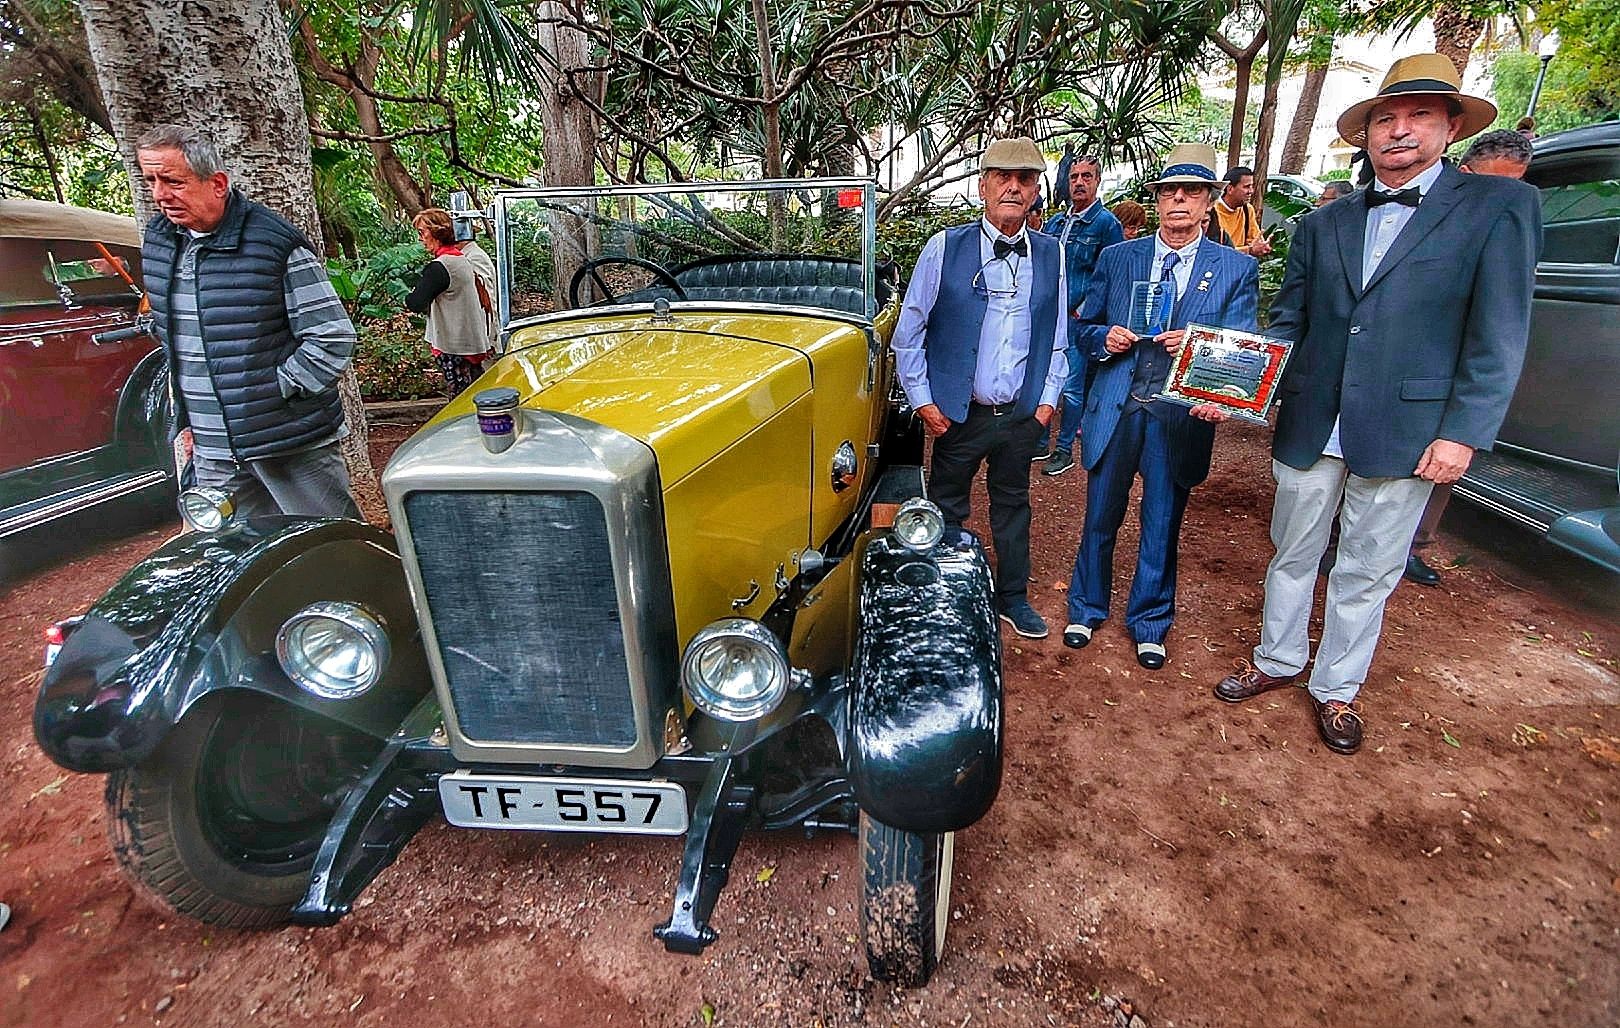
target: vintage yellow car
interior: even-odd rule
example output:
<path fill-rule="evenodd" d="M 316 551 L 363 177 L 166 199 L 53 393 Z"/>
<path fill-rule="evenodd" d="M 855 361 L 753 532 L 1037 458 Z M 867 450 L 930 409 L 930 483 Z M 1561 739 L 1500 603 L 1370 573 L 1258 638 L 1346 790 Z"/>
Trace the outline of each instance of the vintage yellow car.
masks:
<path fill-rule="evenodd" d="M 494 203 L 505 352 L 480 380 L 401 446 L 382 476 L 393 532 L 343 520 L 232 519 L 228 497 L 192 491 L 181 502 L 194 531 L 161 548 L 73 624 L 40 690 L 37 740 L 65 768 L 109 774 L 108 815 L 116 857 L 139 891 L 172 911 L 223 925 L 333 924 L 431 816 L 468 828 L 685 836 L 674 910 L 654 931 L 670 950 L 696 954 L 717 938 L 709 920 L 745 828 L 852 832 L 864 890 L 861 931 L 875 976 L 918 985 L 933 973 L 947 933 L 954 836 L 986 813 L 1001 783 L 1003 722 L 1000 646 L 984 552 L 974 535 L 948 526 L 924 495 L 919 427 L 897 399 L 888 344 L 899 304 L 875 263 L 874 184 L 853 179 L 514 191 Z"/>

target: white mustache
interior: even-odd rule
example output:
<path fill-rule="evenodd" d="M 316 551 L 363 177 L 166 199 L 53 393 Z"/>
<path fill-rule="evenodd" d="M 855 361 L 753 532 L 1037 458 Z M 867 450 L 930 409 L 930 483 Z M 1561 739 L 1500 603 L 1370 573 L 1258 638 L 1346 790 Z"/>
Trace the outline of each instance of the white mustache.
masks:
<path fill-rule="evenodd" d="M 1397 142 L 1388 144 L 1381 148 L 1380 153 L 1388 153 L 1400 150 L 1417 149 L 1417 144 L 1412 142 Z"/>

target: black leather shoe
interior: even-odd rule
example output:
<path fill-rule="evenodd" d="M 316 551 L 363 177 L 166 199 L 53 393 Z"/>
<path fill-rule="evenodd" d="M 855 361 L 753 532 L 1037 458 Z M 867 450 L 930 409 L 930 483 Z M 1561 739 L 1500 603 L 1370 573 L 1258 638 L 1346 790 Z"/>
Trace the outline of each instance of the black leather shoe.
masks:
<path fill-rule="evenodd" d="M 1339 701 L 1320 701 L 1310 696 L 1319 735 L 1328 748 L 1340 754 L 1350 755 L 1358 751 L 1362 743 L 1363 729 L 1363 718 L 1352 704 Z"/>
<path fill-rule="evenodd" d="M 1091 640 L 1094 630 L 1093 626 L 1071 623 L 1066 626 L 1062 635 L 1062 641 L 1066 647 L 1074 649 L 1084 648 Z"/>
<path fill-rule="evenodd" d="M 1293 685 L 1298 675 L 1271 676 L 1261 671 L 1245 659 L 1240 662 L 1239 670 L 1223 679 L 1214 689 L 1215 697 L 1228 703 L 1238 703 L 1272 690 Z"/>
<path fill-rule="evenodd" d="M 1442 577 L 1435 570 L 1425 563 L 1419 555 L 1413 553 L 1409 555 L 1403 575 L 1408 580 L 1424 586 L 1439 586 Z"/>
<path fill-rule="evenodd" d="M 1075 463 L 1070 452 L 1059 449 L 1053 451 L 1042 470 L 1042 474 L 1048 476 L 1057 476 L 1062 474 L 1073 467 Z"/>
<path fill-rule="evenodd" d="M 1138 642 L 1136 646 L 1136 656 L 1139 664 L 1146 669 L 1155 670 L 1162 668 L 1165 664 L 1167 659 L 1167 653 L 1164 646 L 1160 643 Z"/>

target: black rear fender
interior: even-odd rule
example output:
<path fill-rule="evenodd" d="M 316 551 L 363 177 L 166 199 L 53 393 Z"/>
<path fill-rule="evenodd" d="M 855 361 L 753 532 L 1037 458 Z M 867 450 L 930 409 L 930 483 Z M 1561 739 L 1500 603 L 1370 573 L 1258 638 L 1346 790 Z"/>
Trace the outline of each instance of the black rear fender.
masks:
<path fill-rule="evenodd" d="M 215 533 L 189 533 L 171 541 L 133 569 L 90 610 L 68 638 L 42 684 L 34 716 L 35 736 L 51 759 L 74 771 L 101 772 L 139 765 L 154 752 L 189 709 L 204 697 L 222 690 L 245 689 L 268 694 L 381 739 L 390 736 L 431 685 L 419 631 L 393 538 L 379 529 L 353 521 L 276 517 L 250 520 Z M 360 604 L 383 620 L 392 654 L 380 682 L 361 696 L 337 701 L 315 697 L 286 678 L 274 654 L 275 635 L 286 618 L 309 603 L 342 599 Z"/>
<path fill-rule="evenodd" d="M 907 551 L 884 533 L 870 535 L 860 556 L 858 625 L 853 665 L 847 769 L 859 806 L 877 821 L 902 830 L 921 833 L 953 832 L 974 823 L 991 807 L 1001 779 L 1003 718 L 1000 638 L 993 606 L 990 573 L 982 546 L 971 533 L 947 528 L 945 539 L 924 555 Z"/>

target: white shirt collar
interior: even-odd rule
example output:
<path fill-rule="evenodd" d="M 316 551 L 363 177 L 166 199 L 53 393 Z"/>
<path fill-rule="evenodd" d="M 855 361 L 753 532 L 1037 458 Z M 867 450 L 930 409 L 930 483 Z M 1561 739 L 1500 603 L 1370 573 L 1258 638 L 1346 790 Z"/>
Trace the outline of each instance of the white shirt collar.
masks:
<path fill-rule="evenodd" d="M 1200 232 L 1187 244 L 1175 251 L 1180 255 L 1182 262 L 1192 262 L 1198 248 L 1204 237 Z M 1155 232 L 1154 236 L 1155 244 L 1155 260 L 1162 263 L 1164 257 L 1172 249 L 1159 232 Z"/>
<path fill-rule="evenodd" d="M 996 240 L 1006 240 L 1012 242 L 1016 242 L 1023 239 L 1027 236 L 1027 223 L 1021 223 L 1019 230 L 1015 235 L 1011 236 L 1004 235 L 998 228 L 989 222 L 987 218 L 981 217 L 981 223 L 983 234 L 987 236 L 992 242 Z"/>
<path fill-rule="evenodd" d="M 1440 159 L 1401 188 L 1407 188 L 1418 187 L 1420 196 L 1426 197 L 1444 170 L 1444 160 Z M 1372 188 L 1380 192 L 1391 193 L 1398 191 L 1384 184 L 1381 180 L 1375 178 Z"/>

